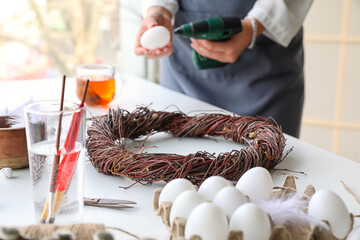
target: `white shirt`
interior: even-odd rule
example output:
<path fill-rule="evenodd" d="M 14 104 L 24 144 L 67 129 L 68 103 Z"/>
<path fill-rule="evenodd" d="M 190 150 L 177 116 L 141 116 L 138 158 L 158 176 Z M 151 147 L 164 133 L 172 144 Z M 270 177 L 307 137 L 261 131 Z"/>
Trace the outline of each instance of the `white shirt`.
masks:
<path fill-rule="evenodd" d="M 257 0 L 252 9 L 249 11 L 248 16 L 254 17 L 259 21 L 260 21 L 265 28 L 263 34 L 274 41 L 283 46 L 287 47 L 302 25 L 313 1 L 314 0 Z M 147 5 L 143 9 L 143 14 L 150 6 L 161 6 L 168 9 L 174 17 L 179 8 L 177 0 L 145 0 Z"/>

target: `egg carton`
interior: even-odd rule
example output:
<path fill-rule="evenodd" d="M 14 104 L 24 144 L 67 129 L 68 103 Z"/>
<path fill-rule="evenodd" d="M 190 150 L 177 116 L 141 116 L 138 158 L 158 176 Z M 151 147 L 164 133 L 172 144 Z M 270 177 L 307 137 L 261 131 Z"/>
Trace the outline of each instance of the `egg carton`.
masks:
<path fill-rule="evenodd" d="M 287 226 L 281 226 L 275 225 L 269 216 L 272 230 L 270 240 L 345 240 L 354 227 L 354 216 L 350 212 L 351 227 L 344 239 L 340 239 L 331 234 L 330 232 L 322 230 L 320 226 L 316 226 L 312 229 L 308 226 L 306 226 L 299 228 L 299 226 L 294 227 L 286 225 Z M 155 214 L 161 217 L 162 222 L 170 233 L 170 240 L 184 239 L 185 231 L 186 219 L 181 217 L 175 217 L 172 223 L 170 223 L 170 214 L 172 203 L 170 202 L 163 202 L 159 205 L 159 198 L 162 188 L 155 190 L 153 194 L 153 206 Z M 276 199 L 283 195 L 298 192 L 295 182 L 295 178 L 292 176 L 287 176 L 282 187 L 274 187 L 273 194 Z M 243 240 L 243 233 L 240 231 L 230 231 L 227 240 Z M 306 196 L 310 199 L 315 192 L 315 188 L 311 185 L 308 185 L 303 193 Z M 201 236 L 194 235 L 187 240 L 201 240 Z M 327 221 L 323 221 L 330 227 L 330 226 Z"/>

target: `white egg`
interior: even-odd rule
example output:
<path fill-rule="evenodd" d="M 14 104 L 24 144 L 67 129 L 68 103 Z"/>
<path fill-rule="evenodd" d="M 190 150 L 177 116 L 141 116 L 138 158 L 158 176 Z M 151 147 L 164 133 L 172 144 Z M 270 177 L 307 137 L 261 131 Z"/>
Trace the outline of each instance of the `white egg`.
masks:
<path fill-rule="evenodd" d="M 152 50 L 155 49 L 164 47 L 170 40 L 170 33 L 167 28 L 166 28 L 162 26 L 154 26 L 143 33 L 140 39 L 140 43 L 144 48 Z"/>
<path fill-rule="evenodd" d="M 330 225 L 331 230 L 334 236 L 340 239 L 344 238 L 350 230 L 351 226 L 351 218 L 348 210 L 345 204 L 341 198 L 337 194 L 330 190 L 326 189 L 321 189 L 315 193 L 312 197 L 309 202 L 308 210 L 308 214 L 320 220 L 326 220 Z"/>
<path fill-rule="evenodd" d="M 347 238 L 347 240 L 359 240 L 360 238 L 360 228 L 359 226 L 355 228 L 354 228 L 350 233 Z"/>
<path fill-rule="evenodd" d="M 0 177 L 5 178 L 12 178 L 13 174 L 13 170 L 10 168 L 4 168 L 0 169 Z"/>
<path fill-rule="evenodd" d="M 190 237 L 194 235 L 198 235 L 203 240 L 226 240 L 228 235 L 228 225 L 226 215 L 222 212 L 220 208 L 212 203 L 206 202 L 197 206 L 190 214 L 186 223 L 185 230 L 185 235 L 186 239 L 190 239 Z"/>
<path fill-rule="evenodd" d="M 229 218 L 230 219 L 232 215 L 238 207 L 247 202 L 247 200 L 245 196 L 241 191 L 234 187 L 229 186 L 220 190 L 216 195 L 213 201 L 213 203 L 222 209 L 222 210 Z"/>
<path fill-rule="evenodd" d="M 217 193 L 222 189 L 229 186 L 230 182 L 224 178 L 220 176 L 212 176 L 208 178 L 200 185 L 198 192 L 208 201 L 213 201 L 214 198 Z"/>
<path fill-rule="evenodd" d="M 206 201 L 205 200 L 198 192 L 189 190 L 188 191 L 182 192 L 175 200 L 171 208 L 170 215 L 170 224 L 172 224 L 175 217 L 181 217 L 187 219 L 193 209 L 197 206 Z"/>
<path fill-rule="evenodd" d="M 271 195 L 273 187 L 272 179 L 270 174 L 268 170 L 262 167 L 254 167 L 245 172 L 237 182 L 236 186 L 241 192 L 249 197 L 251 201 L 264 200 L 268 200 Z"/>
<path fill-rule="evenodd" d="M 177 196 L 181 194 L 183 192 L 188 190 L 195 191 L 196 191 L 195 187 L 189 180 L 181 178 L 179 178 L 171 181 L 167 183 L 161 191 L 159 198 L 159 202 L 158 200 L 159 205 L 163 202 L 169 202 L 173 203 Z"/>
<path fill-rule="evenodd" d="M 264 210 L 254 203 L 245 203 L 238 208 L 234 213 L 231 218 L 229 228 L 230 231 L 243 231 L 243 240 L 269 240 L 271 235 L 271 224 L 268 216 Z"/>

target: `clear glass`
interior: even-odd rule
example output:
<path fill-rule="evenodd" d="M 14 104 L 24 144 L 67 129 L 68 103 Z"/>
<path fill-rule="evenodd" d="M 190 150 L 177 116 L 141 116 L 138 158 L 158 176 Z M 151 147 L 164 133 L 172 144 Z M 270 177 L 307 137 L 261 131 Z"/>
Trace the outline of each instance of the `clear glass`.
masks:
<path fill-rule="evenodd" d="M 82 99 L 87 79 L 90 80 L 86 98 L 85 103 L 89 106 L 105 106 L 109 104 L 113 100 L 115 96 L 115 70 L 113 66 L 108 65 L 87 64 L 81 65 L 76 67 L 77 91 L 77 95 L 80 100 Z"/>
<path fill-rule="evenodd" d="M 33 189 L 33 197 L 36 222 L 40 222 L 71 223 L 82 221 L 83 207 L 83 176 L 86 115 L 85 106 L 81 107 L 76 102 L 64 101 L 63 111 L 60 111 L 59 101 L 40 101 L 28 104 L 24 109 L 25 115 L 25 122 L 30 172 Z M 56 145 L 60 117 L 61 119 L 60 137 L 58 142 L 59 149 Z M 51 180 L 52 177 L 57 180 Z"/>

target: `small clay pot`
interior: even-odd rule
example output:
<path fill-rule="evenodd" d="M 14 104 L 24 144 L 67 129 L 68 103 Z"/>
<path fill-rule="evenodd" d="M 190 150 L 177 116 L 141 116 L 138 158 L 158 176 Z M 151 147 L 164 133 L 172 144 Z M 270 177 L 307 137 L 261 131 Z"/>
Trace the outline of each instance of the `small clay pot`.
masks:
<path fill-rule="evenodd" d="M 0 169 L 7 167 L 14 169 L 28 167 L 29 163 L 28 162 L 28 155 L 26 139 L 25 127 L 15 128 L 0 128 Z"/>

